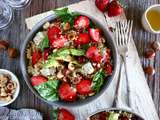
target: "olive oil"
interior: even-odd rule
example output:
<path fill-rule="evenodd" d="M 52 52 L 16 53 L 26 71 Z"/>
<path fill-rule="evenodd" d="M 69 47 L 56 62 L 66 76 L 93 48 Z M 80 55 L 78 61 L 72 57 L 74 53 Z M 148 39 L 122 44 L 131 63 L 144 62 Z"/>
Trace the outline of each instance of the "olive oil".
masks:
<path fill-rule="evenodd" d="M 147 14 L 147 18 L 149 22 L 149 23 L 151 26 L 153 30 L 158 31 L 160 30 L 160 11 L 152 9 L 148 11 Z"/>

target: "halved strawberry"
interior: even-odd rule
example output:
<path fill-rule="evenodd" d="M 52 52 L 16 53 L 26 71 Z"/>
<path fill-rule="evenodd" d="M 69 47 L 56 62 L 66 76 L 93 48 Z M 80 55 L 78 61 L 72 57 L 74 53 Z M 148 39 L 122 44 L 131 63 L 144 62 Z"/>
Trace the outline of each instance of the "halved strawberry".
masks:
<path fill-rule="evenodd" d="M 57 37 L 61 32 L 60 28 L 55 26 L 52 27 L 48 29 L 48 33 L 47 33 L 49 41 L 52 41 L 57 38 Z"/>
<path fill-rule="evenodd" d="M 40 50 L 36 49 L 32 54 L 32 65 L 34 65 L 38 62 L 41 57 L 42 59 L 42 54 Z"/>
<path fill-rule="evenodd" d="M 39 75 L 31 77 L 31 83 L 33 86 L 37 86 L 43 83 L 48 81 L 49 80 L 45 77 L 41 75 Z"/>
<path fill-rule="evenodd" d="M 91 83 L 93 83 L 89 80 L 82 80 L 76 85 L 77 91 L 78 93 L 82 95 L 88 95 L 88 94 L 93 92 L 91 88 Z"/>
<path fill-rule="evenodd" d="M 105 70 L 107 74 L 108 75 L 112 75 L 113 67 L 111 64 L 112 63 L 106 63 L 105 66 Z"/>
<path fill-rule="evenodd" d="M 50 43 L 52 47 L 56 48 L 60 48 L 64 47 L 65 43 L 68 41 L 66 37 L 62 35 L 58 35 L 57 38 L 53 39 Z"/>
<path fill-rule="evenodd" d="M 58 119 L 56 120 L 75 120 L 75 116 L 67 110 L 63 108 L 60 108 L 58 112 Z"/>
<path fill-rule="evenodd" d="M 77 45 L 81 45 L 88 44 L 90 41 L 90 37 L 88 33 L 83 33 L 79 34 L 79 36 L 77 40 L 75 40 L 75 44 Z"/>
<path fill-rule="evenodd" d="M 89 27 L 90 21 L 88 17 L 84 16 L 78 16 L 75 20 L 74 22 L 74 26 L 76 29 L 87 28 Z"/>
<path fill-rule="evenodd" d="M 121 14 L 123 12 L 123 8 L 118 0 L 114 0 L 109 4 L 107 10 L 108 8 L 108 16 L 111 17 L 117 16 Z"/>
<path fill-rule="evenodd" d="M 100 11 L 105 12 L 105 10 L 106 10 L 109 3 L 109 0 L 96 0 L 95 3 L 97 7 Z"/>
<path fill-rule="evenodd" d="M 44 50 L 43 55 L 44 60 L 47 60 L 49 55 L 52 50 L 51 48 L 48 48 Z"/>
<path fill-rule="evenodd" d="M 101 39 L 100 29 L 96 28 L 97 29 L 91 28 L 89 30 L 89 34 L 92 39 L 93 42 L 100 42 L 101 41 L 100 37 Z"/>
<path fill-rule="evenodd" d="M 86 53 L 86 57 L 90 59 L 94 62 L 100 62 L 102 58 L 102 57 L 100 53 L 98 48 L 94 46 L 90 46 L 92 47 L 89 47 Z"/>
<path fill-rule="evenodd" d="M 77 96 L 76 90 L 69 85 L 68 83 L 64 82 L 60 85 L 58 92 L 61 99 L 67 101 L 71 101 L 69 102 L 74 101 L 75 101 Z"/>

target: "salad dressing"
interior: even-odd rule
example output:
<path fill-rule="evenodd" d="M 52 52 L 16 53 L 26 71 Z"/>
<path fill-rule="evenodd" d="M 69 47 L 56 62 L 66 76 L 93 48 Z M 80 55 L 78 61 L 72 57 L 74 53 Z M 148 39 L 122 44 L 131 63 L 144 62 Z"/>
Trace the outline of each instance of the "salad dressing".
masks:
<path fill-rule="evenodd" d="M 154 31 L 159 31 L 160 29 L 160 11 L 153 9 L 152 9 L 148 11 L 146 15 L 147 15 L 147 18 L 149 23 L 151 27 Z"/>

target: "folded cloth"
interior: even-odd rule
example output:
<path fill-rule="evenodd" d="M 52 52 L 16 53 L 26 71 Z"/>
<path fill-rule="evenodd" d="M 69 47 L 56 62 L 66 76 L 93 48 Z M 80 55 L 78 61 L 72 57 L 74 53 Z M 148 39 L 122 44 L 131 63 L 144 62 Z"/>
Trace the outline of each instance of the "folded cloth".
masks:
<path fill-rule="evenodd" d="M 21 109 L 19 110 L 9 109 L 6 107 L 0 107 L 0 120 L 41 120 L 43 119 L 41 113 L 33 109 Z"/>

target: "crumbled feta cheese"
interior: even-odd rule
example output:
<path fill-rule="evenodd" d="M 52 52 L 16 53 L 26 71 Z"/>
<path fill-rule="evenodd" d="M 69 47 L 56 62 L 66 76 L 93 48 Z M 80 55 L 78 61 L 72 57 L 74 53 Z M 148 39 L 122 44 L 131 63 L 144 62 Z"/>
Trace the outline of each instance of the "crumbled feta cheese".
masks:
<path fill-rule="evenodd" d="M 94 69 L 91 63 L 89 62 L 87 63 L 82 66 L 82 70 L 81 70 L 83 74 L 87 75 L 88 74 L 92 74 L 94 71 Z"/>
<path fill-rule="evenodd" d="M 41 74 L 45 76 L 54 75 L 55 75 L 56 70 L 51 68 L 50 69 L 48 68 L 44 68 L 40 70 Z"/>
<path fill-rule="evenodd" d="M 43 40 L 45 36 L 44 36 L 43 32 L 38 32 L 34 38 L 33 40 L 36 45 L 38 46 L 42 40 Z"/>
<path fill-rule="evenodd" d="M 50 25 L 49 21 L 48 23 L 47 21 L 43 26 L 44 29 L 48 29 Z"/>

